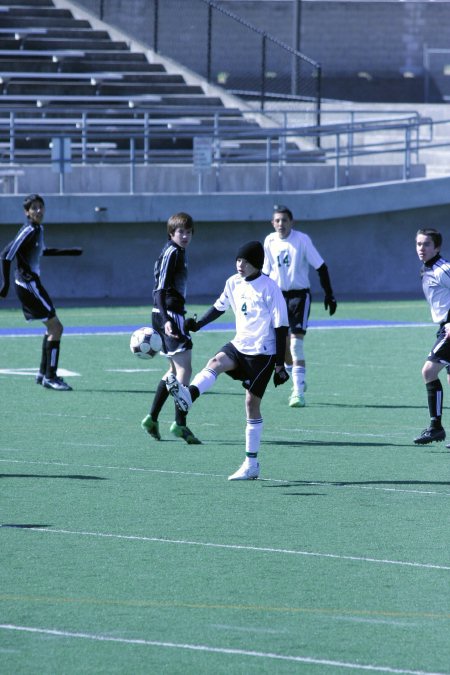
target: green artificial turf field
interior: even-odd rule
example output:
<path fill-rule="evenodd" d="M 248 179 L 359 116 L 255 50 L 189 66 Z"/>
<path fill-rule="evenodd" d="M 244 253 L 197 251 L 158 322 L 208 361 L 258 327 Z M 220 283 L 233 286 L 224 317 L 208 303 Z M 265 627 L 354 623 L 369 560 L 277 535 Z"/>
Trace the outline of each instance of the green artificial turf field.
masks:
<path fill-rule="evenodd" d="M 244 460 L 244 390 L 223 374 L 213 389 L 198 400 L 189 416 L 189 425 L 204 444 L 190 447 L 169 433 L 174 403 L 169 399 L 160 418 L 161 442 L 153 441 L 140 427 L 166 363 L 160 355 L 148 362 L 133 357 L 128 349 L 129 333 L 112 330 L 117 326 L 149 324 L 149 309 L 144 307 L 62 308 L 58 313 L 67 328 L 81 327 L 78 333 L 64 335 L 60 364 L 74 392 L 54 392 L 35 385 L 33 375 L 39 361 L 41 335 L 10 337 L 1 334 L 2 329 L 26 326 L 20 311 L 0 310 L 0 381 L 2 404 L 0 443 L 1 510 L 0 671 L 5 674 L 146 673 L 299 673 L 327 675 L 349 671 L 391 673 L 450 673 L 450 553 L 449 549 L 450 453 L 443 443 L 416 447 L 411 441 L 428 423 L 426 396 L 420 370 L 436 333 L 424 301 L 340 303 L 334 327 L 311 328 L 305 341 L 308 386 L 305 409 L 288 408 L 289 385 L 269 388 L 263 401 L 264 431 L 260 454 L 261 480 L 231 483 L 226 479 Z M 194 335 L 194 373 L 233 333 L 203 331 Z M 344 320 L 404 322 L 402 326 L 339 326 Z M 81 331 L 81 328 L 110 325 L 112 334 Z M 327 318 L 318 301 L 313 307 L 313 319 Z"/>

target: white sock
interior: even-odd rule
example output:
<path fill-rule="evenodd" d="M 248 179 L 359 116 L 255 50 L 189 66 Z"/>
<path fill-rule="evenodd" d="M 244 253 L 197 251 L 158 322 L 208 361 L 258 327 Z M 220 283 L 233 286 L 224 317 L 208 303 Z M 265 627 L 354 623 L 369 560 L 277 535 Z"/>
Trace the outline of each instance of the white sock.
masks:
<path fill-rule="evenodd" d="M 218 376 L 214 370 L 206 368 L 204 368 L 197 374 L 196 374 L 190 384 L 195 385 L 198 389 L 201 394 L 209 390 L 214 384 Z"/>
<path fill-rule="evenodd" d="M 294 366 L 292 370 L 293 388 L 295 393 L 300 394 L 304 394 L 305 386 L 306 366 Z"/>
<path fill-rule="evenodd" d="M 257 419 L 247 419 L 245 434 L 246 440 L 246 465 L 253 466 L 257 464 L 257 459 L 263 428 L 263 418 Z"/>

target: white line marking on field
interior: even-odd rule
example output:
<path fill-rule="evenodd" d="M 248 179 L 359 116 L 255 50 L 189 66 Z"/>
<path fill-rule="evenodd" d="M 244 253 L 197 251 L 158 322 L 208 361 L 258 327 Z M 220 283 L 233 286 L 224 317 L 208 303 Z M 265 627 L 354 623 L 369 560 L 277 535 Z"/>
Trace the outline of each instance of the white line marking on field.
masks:
<path fill-rule="evenodd" d="M 148 368 L 139 368 L 117 369 L 106 369 L 105 372 L 118 373 L 139 373 L 143 372 L 147 373 L 152 372 L 158 372 L 162 369 L 158 368 L 152 368 L 146 367 Z"/>
<path fill-rule="evenodd" d="M 59 462 L 55 461 L 50 462 L 30 460 L 22 460 L 3 458 L 0 462 L 52 466 L 62 466 L 67 467 L 125 471 L 173 475 L 224 478 L 226 474 L 218 474 L 206 472 L 200 472 L 145 468 L 139 467 L 131 467 L 112 465 L 97 465 L 74 463 Z M 341 484 L 338 482 L 300 481 L 296 480 L 265 478 L 260 478 L 259 482 L 266 482 L 284 484 L 288 487 L 293 485 L 306 488 L 316 486 L 328 488 L 372 490 L 376 491 L 391 492 L 408 493 L 421 495 L 450 496 L 450 492 L 399 488 L 352 484 Z M 0 448 L 0 452 L 23 452 L 23 448 Z M 99 447 L 115 447 L 111 445 Z M 96 446 L 92 446 L 88 443 L 88 447 L 98 447 Z M 71 443 L 63 443 L 68 446 Z"/>
<path fill-rule="evenodd" d="M 450 675 L 447 673 L 395 668 L 388 666 L 367 665 L 349 662 L 337 661 L 329 659 L 321 659 L 305 656 L 295 656 L 238 649 L 215 647 L 207 645 L 182 643 L 166 642 L 142 639 L 125 638 L 102 635 L 25 626 L 20 626 L 9 624 L 0 624 L 0 629 L 5 630 L 25 632 L 48 635 L 57 637 L 83 639 L 96 641 L 164 648 L 169 649 L 180 649 L 210 653 L 244 656 L 325 666 L 346 668 L 356 670 L 390 673 L 398 675 Z"/>
<path fill-rule="evenodd" d="M 77 531 L 39 527 L 29 527 L 26 532 L 43 532 L 72 535 L 86 537 L 106 538 L 133 541 L 149 542 L 188 546 L 193 546 L 241 551 L 248 551 L 277 554 L 324 558 L 357 562 L 411 567 L 421 569 L 430 569 L 450 571 L 450 566 L 441 565 L 430 563 L 424 563 L 375 558 L 309 551 L 245 545 L 229 544 L 162 538 L 99 532 Z M 0 528 L 9 526 L 0 524 Z"/>
<path fill-rule="evenodd" d="M 36 368 L 12 368 L 8 369 L 0 369 L 0 375 L 16 375 L 31 376 L 35 376 L 38 372 Z M 65 368 L 58 368 L 57 374 L 61 377 L 75 377 L 80 376 L 80 373 L 64 369 Z"/>

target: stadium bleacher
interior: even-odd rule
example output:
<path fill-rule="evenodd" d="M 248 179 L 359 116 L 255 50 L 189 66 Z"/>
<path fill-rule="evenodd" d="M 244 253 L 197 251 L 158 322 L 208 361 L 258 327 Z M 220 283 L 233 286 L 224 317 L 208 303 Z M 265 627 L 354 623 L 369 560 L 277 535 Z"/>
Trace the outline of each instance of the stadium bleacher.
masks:
<path fill-rule="evenodd" d="M 106 30 L 95 30 L 87 20 L 74 18 L 70 10 L 55 7 L 52 0 L 0 0 L 0 119 L 6 120 L 13 113 L 15 123 L 24 118 L 29 119 L 56 120 L 62 130 L 64 119 L 85 114 L 120 122 L 114 129 L 125 131 L 127 119 L 132 124 L 138 114 L 148 113 L 151 125 L 173 129 L 181 125 L 186 129 L 186 110 L 194 128 L 213 127 L 218 112 L 227 119 L 227 125 L 242 124 L 252 128 L 255 124 L 246 122 L 238 109 L 227 110 L 219 97 L 207 95 L 200 86 L 187 83 L 181 74 L 168 73 L 162 64 L 149 62 L 143 52 L 131 51 L 126 41 L 112 39 Z M 32 140 L 18 136 L 14 139 L 14 159 L 21 155 L 30 158 L 33 150 L 48 153 L 49 138 L 60 132 L 56 126 L 47 136 L 43 132 Z M 184 134 L 184 138 L 174 139 L 173 130 L 167 140 L 159 139 L 154 149 L 186 150 L 192 148 L 192 134 Z M 0 157 L 11 160 L 11 144 L 5 123 L 2 128 L 0 142 Z M 102 132 L 97 138 L 90 138 L 91 143 L 104 147 L 107 140 Z M 119 138 L 108 144 L 110 152 L 124 144 Z"/>

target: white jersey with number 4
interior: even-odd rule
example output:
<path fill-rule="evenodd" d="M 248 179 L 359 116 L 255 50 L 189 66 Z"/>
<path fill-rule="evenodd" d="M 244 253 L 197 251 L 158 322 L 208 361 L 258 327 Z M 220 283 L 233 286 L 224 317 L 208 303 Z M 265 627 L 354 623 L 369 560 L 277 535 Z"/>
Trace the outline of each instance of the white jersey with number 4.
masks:
<path fill-rule="evenodd" d="M 263 273 L 271 277 L 283 291 L 297 290 L 309 288 L 309 265 L 317 270 L 325 262 L 307 234 L 292 229 L 288 237 L 281 239 L 278 234 L 274 232 L 268 235 L 264 242 L 265 259 L 263 269 Z"/>
<path fill-rule="evenodd" d="M 276 353 L 276 347 L 275 328 L 288 325 L 286 302 L 277 284 L 265 275 L 260 275 L 255 279 L 247 281 L 238 274 L 236 274 L 227 279 L 223 292 L 213 305 L 221 313 L 231 307 L 235 315 L 236 323 L 236 334 L 232 341 L 237 350 L 244 354 L 253 355 L 260 354 L 271 355 Z"/>

